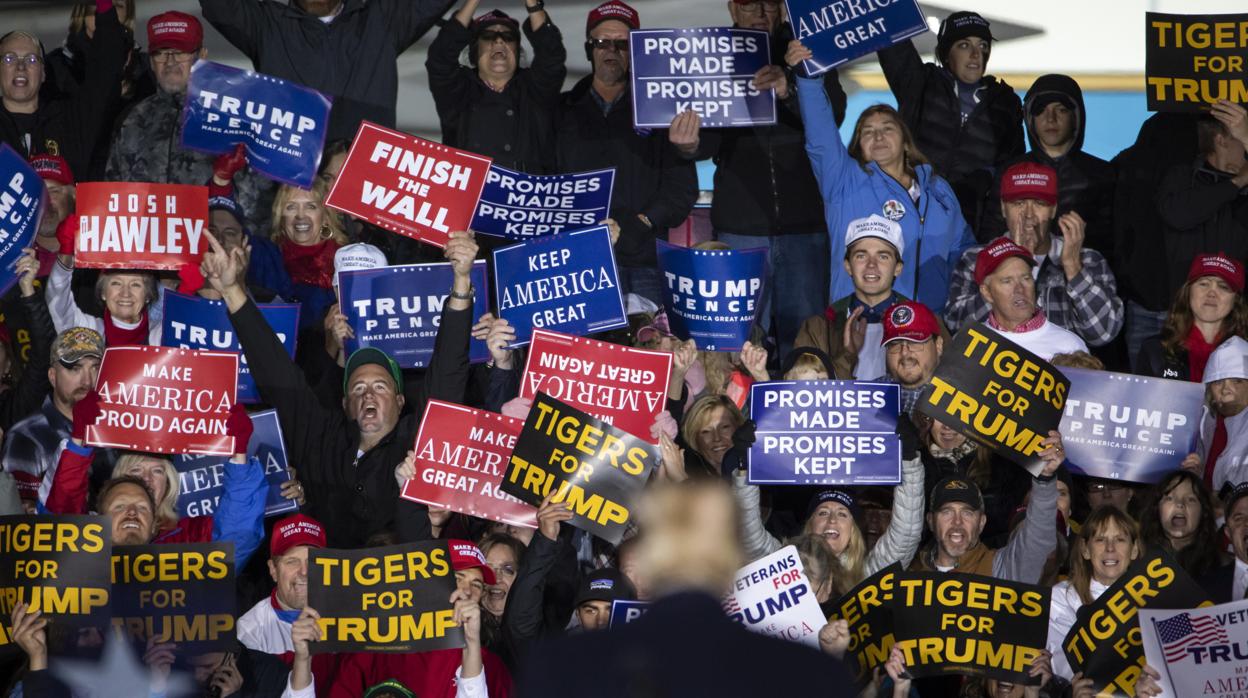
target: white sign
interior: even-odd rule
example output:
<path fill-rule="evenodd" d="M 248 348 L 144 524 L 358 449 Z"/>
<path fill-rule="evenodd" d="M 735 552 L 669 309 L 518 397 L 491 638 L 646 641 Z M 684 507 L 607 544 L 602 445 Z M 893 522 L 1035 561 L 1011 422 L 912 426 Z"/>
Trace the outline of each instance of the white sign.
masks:
<path fill-rule="evenodd" d="M 1207 696 L 1211 697 L 1242 696 L 1248 693 L 1248 599 L 1225 604 L 1201 608 L 1172 610 L 1139 609 L 1139 621 L 1147 663 L 1161 674 L 1160 686 L 1167 697 Z"/>
<path fill-rule="evenodd" d="M 813 589 L 805 574 L 796 548 L 790 545 L 740 569 L 735 578 L 732 590 L 723 599 L 724 610 L 732 619 L 741 623 L 751 630 L 765 635 L 802 643 L 818 648 L 818 632 L 826 622 Z"/>

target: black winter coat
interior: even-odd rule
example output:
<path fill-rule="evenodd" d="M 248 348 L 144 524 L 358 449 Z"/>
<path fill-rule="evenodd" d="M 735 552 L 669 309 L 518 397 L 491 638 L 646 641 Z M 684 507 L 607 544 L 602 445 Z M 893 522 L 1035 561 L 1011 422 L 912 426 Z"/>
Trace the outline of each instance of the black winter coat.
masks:
<path fill-rule="evenodd" d="M 523 29 L 534 49 L 533 60 L 528 68 L 520 68 L 500 94 L 481 81 L 475 69 L 459 64 L 459 57 L 464 48 L 471 47 L 472 32 L 453 18 L 446 22 L 428 49 L 426 63 L 430 85 L 442 128 L 442 143 L 490 157 L 496 165 L 531 174 L 554 174 L 554 112 L 566 74 L 566 51 L 560 31 L 549 19 L 535 32 L 529 20 L 522 22 Z"/>
<path fill-rule="evenodd" d="M 592 91 L 592 75 L 584 78 L 561 97 L 557 131 L 557 163 L 560 172 L 577 172 L 616 167 L 611 204 L 611 216 L 621 226 L 621 235 L 614 249 L 619 267 L 653 268 L 657 266 L 655 237 L 666 237 L 667 229 L 682 224 L 691 211 L 698 194 L 696 172 L 693 162 L 681 157 L 669 143 L 666 129 L 639 133 L 632 125 L 631 93 L 626 90 L 605 115 Z M 649 228 L 636 216 L 645 214 L 654 226 Z"/>
<path fill-rule="evenodd" d="M 1202 158 L 1192 164 L 1176 166 L 1168 173 L 1158 193 L 1157 205 L 1164 227 L 1164 257 L 1167 263 L 1167 298 L 1172 298 L 1186 280 L 1192 261 L 1197 254 L 1222 252 L 1238 260 L 1248 259 L 1248 196 L 1232 182 L 1232 175 L 1214 169 Z"/>
<path fill-rule="evenodd" d="M 957 195 L 965 218 L 974 227 L 981 219 L 981 212 L 992 186 L 993 174 L 1005 163 L 1024 152 L 1022 103 L 1009 85 L 991 76 L 984 76 L 977 106 L 967 121 L 962 123 L 961 108 L 954 77 L 945 69 L 932 63 L 923 63 L 912 42 L 907 40 L 876 53 L 887 81 L 898 103 L 900 112 L 922 152 L 932 164 L 936 172 L 947 180 Z M 976 230 L 980 238 L 991 237 L 1000 231 L 981 234 Z"/>
<path fill-rule="evenodd" d="M 327 140 L 353 138 L 362 119 L 391 128 L 395 127 L 398 78 L 396 59 L 430 29 L 451 4 L 451 0 L 345 0 L 339 14 L 328 25 L 295 4 L 273 0 L 200 0 L 202 16 L 253 62 L 256 71 L 305 85 L 331 96 L 333 101 Z"/>
<path fill-rule="evenodd" d="M 427 399 L 435 398 L 457 403 L 462 402 L 468 374 L 468 341 L 474 311 L 444 308 L 431 362 L 426 370 L 418 399 L 409 400 L 410 413 L 400 418 L 395 428 L 372 448 L 357 457 L 361 435 L 357 423 L 348 419 L 342 410 L 324 408 L 300 371 L 283 350 L 279 341 L 252 300 L 229 316 L 264 402 L 276 408 L 290 459 L 299 468 L 300 478 L 307 490 L 307 513 L 324 524 L 330 548 L 361 548 L 370 536 L 393 528 L 399 492 L 393 473 L 412 445 Z"/>
<path fill-rule="evenodd" d="M 1159 335 L 1146 340 L 1141 346 L 1135 372 L 1140 375 L 1186 381 L 1191 380 L 1188 352 L 1184 349 L 1176 354 L 1167 353 L 1163 346 Z"/>

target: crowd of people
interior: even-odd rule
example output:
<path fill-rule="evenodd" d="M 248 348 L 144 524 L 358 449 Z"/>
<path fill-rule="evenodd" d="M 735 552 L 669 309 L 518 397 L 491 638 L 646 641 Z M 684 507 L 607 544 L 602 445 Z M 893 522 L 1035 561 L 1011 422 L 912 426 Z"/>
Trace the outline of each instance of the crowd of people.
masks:
<path fill-rule="evenodd" d="M 912 680 L 898 651 L 876 673 L 869 696 L 1094 696 L 1093 682 L 1070 668 L 1061 644 L 1077 617 L 1149 549 L 1165 549 L 1218 603 L 1244 598 L 1248 580 L 1248 342 L 1244 261 L 1248 256 L 1248 110 L 1223 100 L 1201 115 L 1155 114 L 1133 144 L 1109 163 L 1082 150 L 1089 115 L 1078 82 L 1065 74 L 1038 77 L 1023 97 L 987 71 L 995 40 L 990 24 L 975 12 L 955 12 L 941 22 L 932 63 L 907 39 L 876 54 L 898 106 L 869 106 L 842 140 L 847 97 L 837 70 L 809 78 L 782 1 L 728 0 L 722 23 L 769 33 L 771 62 L 752 81 L 777 97 L 775 125 L 704 129 L 697 112 L 678 113 L 668 129 L 634 129 L 628 37 L 644 25 L 634 7 L 609 0 L 582 17 L 563 17 L 539 0 L 481 13 L 478 1 L 414 0 L 200 0 L 202 16 L 162 11 L 139 29 L 134 0 L 75 3 L 65 44 L 53 51 L 22 29 L 0 35 L 0 140 L 27 158 L 48 188 L 35 243 L 15 265 L 0 338 L 0 514 L 103 514 L 115 545 L 232 541 L 239 578 L 236 650 L 191 656 L 169 642 L 142 647 L 154 696 L 165 696 L 171 671 L 192 673 L 203 695 L 408 697 L 855 694 L 843 666 L 847 625 L 831 619 L 819 634 L 821 652 L 752 635 L 727 621 L 717 603 L 739 567 L 793 544 L 826 616 L 855 585 L 890 565 L 1052 587 L 1048 648 L 1030 667 L 1038 685 L 959 676 Z M 345 215 L 324 205 L 361 121 L 395 127 L 399 55 L 433 29 L 425 63 L 444 142 L 532 175 L 615 169 L 609 224 L 630 326 L 597 338 L 673 354 L 667 402 L 649 434 L 662 444 L 649 502 L 618 546 L 571 526 L 569 504 L 544 500 L 534 530 L 426 506 L 398 496 L 419 468 L 412 450 L 427 402 L 436 399 L 524 418 L 532 402 L 519 396 L 525 349 L 510 349 L 516 328 L 473 301 L 472 263 L 501 241 L 457 230 L 442 251 Z M 1062 433 L 1047 434 L 1037 476 L 914 408 L 957 332 L 979 321 L 1055 366 L 1107 370 L 1204 384 L 1200 440 L 1156 485 L 1084 476 L 1066 460 Z M 223 468 L 223 494 L 213 516 L 178 515 L 179 475 L 168 455 L 88 447 L 85 436 L 102 409 L 94 386 L 106 347 L 161 344 L 163 300 L 169 289 L 223 302 L 262 401 L 279 417 L 292 477 L 280 489 L 299 513 L 265 520 L 263 466 L 239 452 Z M 778 380 L 876 380 L 900 385 L 901 483 L 893 487 L 753 486 L 745 476 L 753 434 L 748 385 Z M 457 586 L 449 601 L 466 646 L 424 653 L 313 653 L 321 631 L 307 595 L 310 549 L 367 547 L 445 539 Z M 331 94 L 334 102 L 318 175 L 310 189 L 276 183 L 249 166 L 243 149 L 217 156 L 181 147 L 182 110 L 194 63 L 205 58 L 205 21 L 265 73 Z M 86 180 L 207 185 L 211 246 L 200 266 L 173 273 L 75 268 L 75 185 Z M 751 340 L 738 352 L 703 351 L 671 331 L 655 243 L 689 218 L 699 195 L 695 163 L 715 162 L 709 249 L 768 249 L 767 276 Z M 380 349 L 344 350 L 353 330 L 333 288 L 336 271 L 445 260 L 454 271 L 428 367 L 406 371 Z M 66 696 L 45 616 L 19 602 L 6 622 L 12 642 L 0 646 L 4 696 Z M 292 360 L 256 305 L 275 301 L 301 304 L 298 350 Z M 591 72 L 566 90 L 566 41 L 556 19 L 582 30 Z M 644 623 L 606 631 L 614 600 L 653 601 Z M 254 427 L 240 405 L 228 420 L 229 435 L 246 445 Z M 489 363 L 469 364 L 469 339 L 486 341 Z M 1150 666 L 1136 687 L 1142 696 L 1159 692 Z"/>

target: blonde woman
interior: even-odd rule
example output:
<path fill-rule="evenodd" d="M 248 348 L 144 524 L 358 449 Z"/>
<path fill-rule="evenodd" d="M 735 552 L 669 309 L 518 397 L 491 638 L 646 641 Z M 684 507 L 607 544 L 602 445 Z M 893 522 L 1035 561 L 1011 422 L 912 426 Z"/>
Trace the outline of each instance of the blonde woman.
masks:
<path fill-rule="evenodd" d="M 318 325 L 329 307 L 336 302 L 333 288 L 335 252 L 348 242 L 338 214 L 324 205 L 328 187 L 327 179 L 317 178 L 309 191 L 284 184 L 277 191 L 272 210 L 272 238 L 281 253 L 283 264 L 292 282 L 292 300 L 301 302 L 300 323 L 302 328 Z"/>

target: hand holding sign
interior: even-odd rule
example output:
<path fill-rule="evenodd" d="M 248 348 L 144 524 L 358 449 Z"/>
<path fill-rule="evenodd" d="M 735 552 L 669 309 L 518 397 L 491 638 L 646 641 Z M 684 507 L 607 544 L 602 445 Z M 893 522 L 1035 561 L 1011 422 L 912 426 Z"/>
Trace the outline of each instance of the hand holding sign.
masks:
<path fill-rule="evenodd" d="M 22 649 L 28 657 L 28 671 L 39 671 L 47 668 L 47 648 L 46 629 L 48 622 L 47 618 L 42 617 L 39 610 L 30 610 L 29 605 L 24 602 L 18 602 L 15 606 L 12 614 L 10 636 L 12 641 Z"/>
<path fill-rule="evenodd" d="M 812 52 L 807 48 L 797 39 L 792 39 L 789 43 L 787 47 L 784 59 L 787 65 L 791 67 L 796 67 L 799 63 L 812 58 Z"/>
<path fill-rule="evenodd" d="M 818 637 L 820 649 L 824 652 L 838 659 L 842 659 L 849 646 L 850 640 L 848 622 L 843 619 L 829 621 L 819 632 Z"/>
<path fill-rule="evenodd" d="M 677 114 L 672 120 L 669 130 L 669 140 L 681 154 L 691 158 L 696 153 L 700 140 L 699 136 L 701 121 L 700 115 L 692 110 L 686 110 Z"/>
<path fill-rule="evenodd" d="M 777 98 L 782 100 L 787 99 L 789 92 L 789 85 L 787 76 L 782 68 L 776 65 L 767 65 L 757 71 L 754 76 L 752 83 L 755 89 L 762 91 L 770 89 L 774 91 Z"/>

